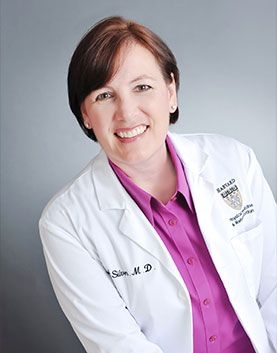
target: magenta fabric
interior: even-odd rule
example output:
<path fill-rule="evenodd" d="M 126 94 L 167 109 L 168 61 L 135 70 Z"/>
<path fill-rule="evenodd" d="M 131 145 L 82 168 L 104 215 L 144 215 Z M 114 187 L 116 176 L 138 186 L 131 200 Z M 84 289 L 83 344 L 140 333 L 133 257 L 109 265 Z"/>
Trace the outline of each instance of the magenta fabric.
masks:
<path fill-rule="evenodd" d="M 224 287 L 210 256 L 199 227 L 192 198 L 183 167 L 169 138 L 167 137 L 166 143 L 177 173 L 177 188 L 175 194 L 167 204 L 163 204 L 134 184 L 123 171 L 110 161 L 111 166 L 124 187 L 138 205 L 161 238 L 172 257 L 181 275 L 190 294 L 193 316 L 193 331 L 194 353 L 251 353 L 255 352 L 231 305 Z"/>

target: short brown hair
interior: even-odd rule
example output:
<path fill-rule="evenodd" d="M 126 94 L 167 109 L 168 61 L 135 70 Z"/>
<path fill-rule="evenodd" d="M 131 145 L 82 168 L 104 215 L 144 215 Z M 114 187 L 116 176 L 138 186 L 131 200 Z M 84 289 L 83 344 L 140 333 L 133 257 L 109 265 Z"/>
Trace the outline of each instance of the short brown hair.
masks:
<path fill-rule="evenodd" d="M 102 20 L 92 27 L 81 40 L 74 52 L 69 66 L 68 75 L 68 92 L 70 108 L 77 119 L 81 127 L 88 137 L 96 141 L 96 137 L 92 129 L 85 128 L 80 106 L 84 100 L 91 92 L 104 86 L 115 74 L 118 54 L 123 44 L 134 41 L 138 43 L 150 51 L 157 61 L 165 80 L 171 82 L 173 73 L 177 90 L 179 87 L 179 72 L 175 57 L 164 41 L 149 29 L 133 21 L 130 21 L 118 16 L 114 16 Z M 179 113 L 178 108 L 175 112 L 170 114 L 170 123 L 176 123 Z"/>

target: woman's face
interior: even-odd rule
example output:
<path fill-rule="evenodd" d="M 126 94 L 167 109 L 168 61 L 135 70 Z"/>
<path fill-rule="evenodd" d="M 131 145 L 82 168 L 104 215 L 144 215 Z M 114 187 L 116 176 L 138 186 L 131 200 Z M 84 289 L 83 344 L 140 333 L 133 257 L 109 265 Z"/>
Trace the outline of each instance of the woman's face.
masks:
<path fill-rule="evenodd" d="M 165 148 L 165 140 L 169 123 L 169 113 L 173 112 L 172 106 L 176 105 L 176 91 L 174 77 L 171 83 L 165 81 L 159 66 L 152 53 L 140 45 L 135 43 L 123 48 L 120 53 L 118 69 L 113 77 L 105 86 L 90 93 L 84 101 L 81 107 L 84 123 L 93 130 L 99 143 L 109 158 L 117 165 L 123 167 L 127 165 L 131 166 L 142 162 L 146 162 L 158 156 Z"/>

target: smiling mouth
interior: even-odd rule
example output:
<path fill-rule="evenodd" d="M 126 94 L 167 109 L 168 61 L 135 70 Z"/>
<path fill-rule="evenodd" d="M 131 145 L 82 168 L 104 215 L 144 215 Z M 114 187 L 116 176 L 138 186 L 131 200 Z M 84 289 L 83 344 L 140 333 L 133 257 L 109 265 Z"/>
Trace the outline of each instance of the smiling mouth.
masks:
<path fill-rule="evenodd" d="M 115 135 L 123 139 L 128 139 L 136 137 L 143 134 L 147 129 L 149 127 L 146 125 L 142 125 L 127 131 L 119 131 L 115 133 Z"/>

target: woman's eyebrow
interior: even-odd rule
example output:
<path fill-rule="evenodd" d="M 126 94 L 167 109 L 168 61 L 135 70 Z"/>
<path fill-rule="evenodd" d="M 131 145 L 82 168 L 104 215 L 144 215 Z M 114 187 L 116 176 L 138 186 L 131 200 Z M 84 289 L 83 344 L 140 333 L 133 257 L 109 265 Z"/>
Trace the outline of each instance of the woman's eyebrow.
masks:
<path fill-rule="evenodd" d="M 153 81 L 154 81 L 156 80 L 152 77 L 148 75 L 141 75 L 132 80 L 131 81 L 130 83 L 134 83 L 143 79 L 149 79 Z"/>

